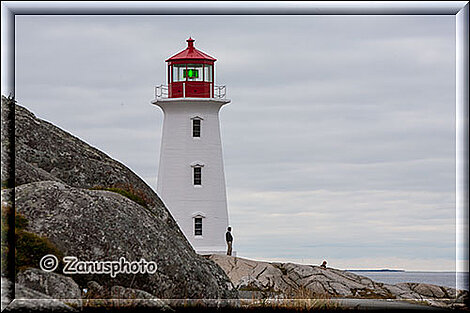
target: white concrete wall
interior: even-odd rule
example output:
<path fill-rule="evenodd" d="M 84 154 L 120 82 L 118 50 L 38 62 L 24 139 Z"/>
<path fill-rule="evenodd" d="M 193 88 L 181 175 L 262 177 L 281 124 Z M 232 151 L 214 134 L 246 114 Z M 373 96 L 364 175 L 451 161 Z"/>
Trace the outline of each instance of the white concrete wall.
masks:
<path fill-rule="evenodd" d="M 226 252 L 225 235 L 226 229 L 229 223 L 228 218 L 225 181 L 219 121 L 219 109 L 230 100 L 220 101 L 205 99 L 188 98 L 184 99 L 165 99 L 152 102 L 161 107 L 164 113 L 164 118 L 159 169 L 157 185 L 157 191 L 191 244 L 198 253 L 205 253 L 217 251 L 221 253 Z M 204 165 L 202 169 L 202 186 L 193 186 L 193 169 L 191 165 L 199 162 Z M 203 237 L 194 236 L 194 215 L 202 213 L 205 217 L 203 219 Z M 192 138 L 192 120 L 195 116 L 201 118 L 201 138 Z"/>

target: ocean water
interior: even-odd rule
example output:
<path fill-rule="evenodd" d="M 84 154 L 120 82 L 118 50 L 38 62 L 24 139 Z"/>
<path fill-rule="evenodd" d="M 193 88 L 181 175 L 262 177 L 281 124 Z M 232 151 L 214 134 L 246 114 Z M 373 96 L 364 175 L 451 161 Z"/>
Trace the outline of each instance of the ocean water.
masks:
<path fill-rule="evenodd" d="M 367 277 L 375 281 L 384 283 L 393 284 L 404 282 L 425 283 L 456 288 L 456 272 L 420 272 L 416 271 L 394 272 L 380 272 L 358 271 L 351 270 L 350 272 Z M 459 289 L 469 290 L 469 286 L 468 273 L 458 272 L 460 285 Z"/>

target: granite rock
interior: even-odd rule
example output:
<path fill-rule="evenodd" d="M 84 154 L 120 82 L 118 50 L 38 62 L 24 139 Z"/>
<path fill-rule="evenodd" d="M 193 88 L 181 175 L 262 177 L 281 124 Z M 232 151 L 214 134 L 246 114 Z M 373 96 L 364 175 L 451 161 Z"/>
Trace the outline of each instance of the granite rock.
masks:
<path fill-rule="evenodd" d="M 323 268 L 319 266 L 288 263 L 265 262 L 224 255 L 211 255 L 210 259 L 222 267 L 233 283 L 241 292 L 242 297 L 265 297 L 285 299 L 300 298 L 345 298 L 368 299 L 386 299 L 424 301 L 434 306 L 451 307 L 458 307 L 468 300 L 468 291 L 458 290 L 453 288 L 421 283 L 402 283 L 394 285 L 376 282 L 366 277 L 342 270 L 331 268 Z"/>
<path fill-rule="evenodd" d="M 21 312 L 25 311 L 32 312 L 77 312 L 78 310 L 72 306 L 68 305 L 62 301 L 51 297 L 47 295 L 32 289 L 26 287 L 20 284 L 15 284 L 15 300 L 10 303 L 5 309 L 4 312 Z"/>
<path fill-rule="evenodd" d="M 48 122 L 38 118 L 31 112 L 19 105 L 15 105 L 15 182 L 16 186 L 27 183 L 48 180 L 53 180 L 62 182 L 72 187 L 88 189 L 97 186 L 109 187 L 116 186 L 130 186 L 139 191 L 148 203 L 148 207 L 164 218 L 170 227 L 177 227 L 169 212 L 164 206 L 160 198 L 143 180 L 123 164 L 111 158 L 104 153 L 76 137 Z"/>
<path fill-rule="evenodd" d="M 198 255 L 182 241 L 179 228 L 169 228 L 162 217 L 117 193 L 105 191 L 89 190 L 71 187 L 57 181 L 43 181 L 21 185 L 16 188 L 15 199 L 17 211 L 24 215 L 30 222 L 27 227 L 29 231 L 48 238 L 65 256 L 74 256 L 80 261 L 117 261 L 123 256 L 127 262 L 143 260 L 156 262 L 158 271 L 154 274 L 118 274 L 115 278 L 104 274 L 82 274 L 72 276 L 76 281 L 94 280 L 105 286 L 119 285 L 136 287 L 162 298 L 232 298 L 238 296 L 235 289 L 230 290 L 231 284 L 224 272 L 214 263 Z"/>
<path fill-rule="evenodd" d="M 36 268 L 30 268 L 17 274 L 17 283 L 22 285 L 28 288 L 45 294 L 55 299 L 81 299 L 81 291 L 79 287 L 72 278 L 51 272 L 46 272 Z"/>

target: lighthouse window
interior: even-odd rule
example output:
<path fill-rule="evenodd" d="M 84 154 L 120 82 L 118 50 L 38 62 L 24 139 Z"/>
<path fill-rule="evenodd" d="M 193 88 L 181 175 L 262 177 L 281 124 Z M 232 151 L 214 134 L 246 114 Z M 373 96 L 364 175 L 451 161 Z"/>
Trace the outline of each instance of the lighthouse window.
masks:
<path fill-rule="evenodd" d="M 193 137 L 200 137 L 201 133 L 201 120 L 197 119 L 193 119 Z"/>
<path fill-rule="evenodd" d="M 177 64 L 173 65 L 173 82 L 184 81 L 186 80 L 184 74 L 185 69 L 186 71 L 186 65 L 184 64 Z"/>
<path fill-rule="evenodd" d="M 205 65 L 204 68 L 204 80 L 208 82 L 212 82 L 212 65 Z"/>
<path fill-rule="evenodd" d="M 197 217 L 195 218 L 194 219 L 194 235 L 197 236 L 202 236 L 202 219 L 201 217 Z"/>
<path fill-rule="evenodd" d="M 193 170 L 193 181 L 194 185 L 201 185 L 202 183 L 202 168 L 200 167 L 194 167 Z"/>

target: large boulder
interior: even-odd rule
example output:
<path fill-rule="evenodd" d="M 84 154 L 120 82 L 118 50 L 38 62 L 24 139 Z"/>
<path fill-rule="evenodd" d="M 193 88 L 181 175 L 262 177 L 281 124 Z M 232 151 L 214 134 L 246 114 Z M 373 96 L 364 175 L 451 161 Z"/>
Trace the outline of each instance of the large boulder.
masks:
<path fill-rule="evenodd" d="M 69 277 L 51 272 L 47 272 L 34 268 L 30 268 L 17 274 L 17 283 L 22 285 L 28 288 L 45 294 L 55 299 L 82 299 L 81 290 L 74 280 Z"/>
<path fill-rule="evenodd" d="M 21 105 L 15 105 L 15 182 L 16 186 L 27 183 L 48 180 L 56 180 L 73 187 L 88 189 L 97 186 L 110 187 L 114 186 L 129 187 L 138 192 L 152 210 L 156 213 L 165 217 L 169 227 L 177 227 L 169 212 L 164 206 L 161 200 L 155 192 L 137 175 L 124 165 L 76 137 L 46 121 L 40 119 Z"/>
<path fill-rule="evenodd" d="M 60 300 L 51 297 L 47 295 L 19 284 L 15 284 L 15 300 L 6 307 L 4 311 L 7 312 L 74 312 L 80 311 L 79 310 L 67 304 Z"/>
<path fill-rule="evenodd" d="M 21 185 L 16 188 L 15 200 L 17 210 L 32 222 L 27 225 L 27 230 L 49 239 L 65 256 L 74 256 L 80 261 L 118 261 L 122 256 L 129 262 L 142 260 L 157 262 L 158 268 L 156 274 L 119 274 L 114 278 L 104 274 L 87 275 L 83 274 L 72 276 L 78 281 L 94 280 L 103 285 L 110 286 L 114 285 L 131 286 L 144 290 L 161 298 L 227 298 L 236 297 L 236 292 L 222 269 L 214 263 L 198 255 L 183 242 L 178 228 L 169 228 L 163 217 L 116 193 L 107 191 L 89 190 L 71 187 L 59 182 L 45 181 Z"/>
<path fill-rule="evenodd" d="M 15 159 L 15 185 L 17 186 L 28 183 L 35 182 L 45 181 L 49 180 L 62 182 L 63 181 L 42 169 L 34 166 L 27 162 L 20 157 L 18 155 Z"/>

